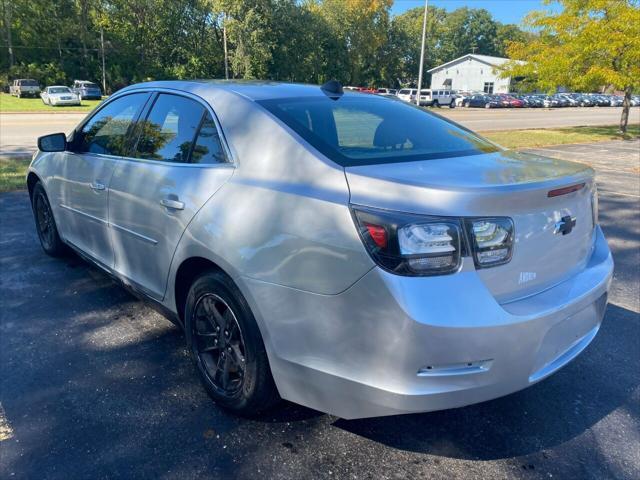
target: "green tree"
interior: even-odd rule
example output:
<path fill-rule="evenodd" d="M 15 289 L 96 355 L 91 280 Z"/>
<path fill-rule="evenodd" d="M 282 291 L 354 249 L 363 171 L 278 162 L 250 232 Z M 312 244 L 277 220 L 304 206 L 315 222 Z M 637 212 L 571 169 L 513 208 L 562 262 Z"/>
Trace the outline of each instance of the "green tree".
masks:
<path fill-rule="evenodd" d="M 534 12 L 527 17 L 526 23 L 539 32 L 539 36 L 530 41 L 513 43 L 507 48 L 511 58 L 525 60 L 524 64 L 511 62 L 504 71 L 504 75 L 526 77 L 544 90 L 553 91 L 559 86 L 582 91 L 592 91 L 604 87 L 611 87 L 624 92 L 623 110 L 620 121 L 620 131 L 626 133 L 632 91 L 640 87 L 640 10 L 638 0 L 545 0 L 545 4 L 558 3 L 561 9 Z"/>

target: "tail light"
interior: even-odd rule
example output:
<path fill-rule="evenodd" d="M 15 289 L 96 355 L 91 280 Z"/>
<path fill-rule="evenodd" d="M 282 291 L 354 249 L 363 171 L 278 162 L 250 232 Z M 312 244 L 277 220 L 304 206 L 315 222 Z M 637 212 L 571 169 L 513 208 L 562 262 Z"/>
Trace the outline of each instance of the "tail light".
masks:
<path fill-rule="evenodd" d="M 490 267 L 506 263 L 511 259 L 513 239 L 513 222 L 508 218 L 469 218 L 441 217 L 427 216 L 352 206 L 352 210 L 356 225 L 363 242 L 374 261 L 383 268 L 396 274 L 408 276 L 423 276 L 449 274 L 459 270 L 463 256 L 472 252 L 476 266 L 480 268 Z"/>
<path fill-rule="evenodd" d="M 509 262 L 512 254 L 513 234 L 514 229 L 512 220 L 505 217 L 492 218 L 466 219 L 467 226 L 472 244 L 472 249 L 476 266 L 480 268 L 490 267 L 500 265 Z"/>
<path fill-rule="evenodd" d="M 359 232 L 365 246 L 376 263 L 387 270 L 401 275 L 416 276 L 445 274 L 457 271 L 460 265 L 461 253 L 461 228 L 459 219 L 431 217 L 357 207 L 352 209 Z"/>

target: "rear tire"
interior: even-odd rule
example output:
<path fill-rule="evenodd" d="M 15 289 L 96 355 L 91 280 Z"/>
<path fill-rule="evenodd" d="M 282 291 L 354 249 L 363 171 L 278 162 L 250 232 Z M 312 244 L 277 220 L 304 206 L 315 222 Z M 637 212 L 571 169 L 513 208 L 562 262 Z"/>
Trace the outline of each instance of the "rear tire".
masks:
<path fill-rule="evenodd" d="M 485 108 L 488 109 L 492 108 L 491 107 L 489 103 L 487 103 L 486 105 L 485 103 Z"/>
<path fill-rule="evenodd" d="M 44 188 L 40 182 L 37 182 L 33 188 L 32 199 L 32 207 L 36 224 L 36 228 L 41 245 L 46 254 L 55 257 L 63 256 L 67 250 L 65 245 L 60 238 L 57 229 L 54 217 Z"/>
<path fill-rule="evenodd" d="M 255 416 L 273 407 L 280 399 L 271 372 L 264 344 L 257 324 L 248 304 L 237 287 L 230 278 L 220 271 L 211 270 L 198 277 L 191 286 L 186 302 L 185 311 L 185 329 L 189 351 L 198 371 L 201 380 L 207 392 L 216 403 L 238 415 Z"/>
<path fill-rule="evenodd" d="M 438 108 L 440 108 L 440 104 L 439 104 L 438 100 L 434 100 L 433 104 L 431 105 Z"/>
<path fill-rule="evenodd" d="M 456 105 L 455 104 L 455 100 L 452 100 L 450 103 L 449 108 L 453 109 L 453 107 L 454 109 Z"/>

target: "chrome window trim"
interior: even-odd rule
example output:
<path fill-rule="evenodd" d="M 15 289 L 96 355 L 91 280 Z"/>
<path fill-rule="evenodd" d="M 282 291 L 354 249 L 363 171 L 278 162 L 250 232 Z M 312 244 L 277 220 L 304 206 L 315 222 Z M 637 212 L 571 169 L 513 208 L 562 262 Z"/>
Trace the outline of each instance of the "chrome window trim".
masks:
<path fill-rule="evenodd" d="M 143 87 L 141 88 L 134 88 L 121 93 L 115 94 L 105 101 L 104 105 L 119 98 L 128 94 L 139 93 L 166 93 L 181 96 L 192 99 L 202 105 L 211 115 L 216 126 L 227 161 L 222 163 L 208 164 L 201 164 L 163 161 L 128 157 L 113 156 L 98 154 L 96 155 L 114 158 L 118 160 L 135 161 L 175 167 L 200 168 L 235 168 L 238 164 L 233 156 L 225 135 L 218 118 L 213 109 L 206 100 L 194 94 L 180 90 L 162 87 Z M 83 121 L 79 128 L 81 128 L 93 115 Z M 146 112 L 148 114 L 153 107 L 153 103 Z M 146 108 L 143 108 L 143 114 Z M 140 121 L 139 117 L 136 122 Z M 103 105 L 99 107 L 102 109 Z M 94 113 L 98 113 L 99 110 Z"/>

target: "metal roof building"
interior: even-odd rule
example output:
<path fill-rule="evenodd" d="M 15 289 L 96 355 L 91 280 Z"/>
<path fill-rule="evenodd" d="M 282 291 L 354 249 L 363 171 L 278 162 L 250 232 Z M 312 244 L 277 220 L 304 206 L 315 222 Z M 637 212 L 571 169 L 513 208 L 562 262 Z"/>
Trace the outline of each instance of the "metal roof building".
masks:
<path fill-rule="evenodd" d="M 461 91 L 478 91 L 488 93 L 509 93 L 511 84 L 511 78 L 499 78 L 500 67 L 510 60 L 506 58 L 474 54 L 468 54 L 428 70 L 431 75 L 431 89 L 434 90 L 446 88 Z"/>

